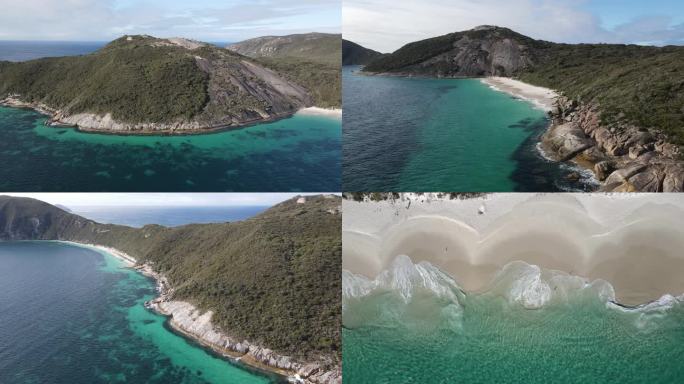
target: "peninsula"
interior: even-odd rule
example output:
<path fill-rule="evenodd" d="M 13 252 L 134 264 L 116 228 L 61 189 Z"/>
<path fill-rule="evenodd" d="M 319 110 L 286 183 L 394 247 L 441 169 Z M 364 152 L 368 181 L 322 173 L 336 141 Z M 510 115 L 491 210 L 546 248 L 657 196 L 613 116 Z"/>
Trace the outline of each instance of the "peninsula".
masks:
<path fill-rule="evenodd" d="M 676 46 L 659 47 L 611 44 L 562 44 L 533 39 L 503 27 L 481 26 L 471 30 L 453 33 L 408 44 L 391 54 L 379 57 L 369 62 L 363 69 L 364 73 L 397 76 L 419 76 L 445 78 L 484 78 L 489 84 L 498 83 L 497 88 L 519 97 L 537 101 L 547 107 L 552 124 L 542 139 L 541 147 L 547 157 L 560 161 L 571 161 L 594 172 L 604 191 L 683 192 L 684 188 L 684 163 L 681 150 L 684 143 L 684 84 L 681 79 L 684 71 L 684 47 Z M 535 95 L 508 80 L 510 79 L 547 89 Z"/>
<path fill-rule="evenodd" d="M 38 59 L 20 63 L 0 62 L 0 105 L 31 108 L 51 116 L 47 124 L 58 126 L 72 126 L 84 131 L 121 134 L 192 134 L 227 129 L 276 120 L 290 116 L 305 108 L 314 106 L 327 108 L 340 107 L 339 93 L 335 96 L 336 79 L 321 68 L 294 61 L 287 66 L 257 60 L 211 44 L 180 38 L 161 39 L 146 35 L 122 36 L 89 55 Z M 303 72 L 310 74 L 306 79 Z"/>
<path fill-rule="evenodd" d="M 295 378 L 305 383 L 341 383 L 341 345 L 340 338 L 341 296 L 341 197 L 331 195 L 321 195 L 296 198 L 283 202 L 248 220 L 217 224 L 194 224 L 171 228 L 155 225 L 138 228 L 98 223 L 34 199 L 0 196 L 0 240 L 8 241 L 29 240 L 59 240 L 97 247 L 125 261 L 157 281 L 160 296 L 147 303 L 148 307 L 170 317 L 169 324 L 179 332 L 222 354 L 252 365 Z"/>

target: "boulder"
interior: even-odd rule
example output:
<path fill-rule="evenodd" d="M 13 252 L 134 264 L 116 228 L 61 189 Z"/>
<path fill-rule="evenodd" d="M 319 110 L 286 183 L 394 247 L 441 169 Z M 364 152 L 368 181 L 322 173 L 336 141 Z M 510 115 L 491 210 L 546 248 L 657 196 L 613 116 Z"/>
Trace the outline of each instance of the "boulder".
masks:
<path fill-rule="evenodd" d="M 566 161 L 571 159 L 581 152 L 595 145 L 584 133 L 579 127 L 572 123 L 569 123 L 552 126 L 542 139 L 542 143 L 549 155 L 558 161 Z"/>
<path fill-rule="evenodd" d="M 603 161 L 598 163 L 594 167 L 594 172 L 598 180 L 603 181 L 614 171 L 615 167 L 615 163 L 612 161 Z"/>

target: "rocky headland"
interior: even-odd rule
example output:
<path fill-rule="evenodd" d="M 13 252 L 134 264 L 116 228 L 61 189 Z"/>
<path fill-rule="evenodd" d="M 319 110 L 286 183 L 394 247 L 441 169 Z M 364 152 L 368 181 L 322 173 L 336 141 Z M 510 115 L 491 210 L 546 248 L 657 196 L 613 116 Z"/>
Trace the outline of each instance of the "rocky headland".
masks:
<path fill-rule="evenodd" d="M 274 68 L 265 63 L 213 45 L 180 38 L 160 39 L 149 36 L 124 36 L 90 55 L 50 58 L 16 63 L 0 62 L 0 105 L 33 109 L 49 116 L 48 125 L 75 127 L 83 131 L 122 134 L 190 134 L 229 129 L 286 118 L 305 108 L 314 106 L 339 107 L 334 100 L 324 100 L 320 90 L 328 87 L 328 78 L 318 84 L 310 75 L 304 85 L 298 77 L 299 63 L 294 63 L 289 67 Z M 309 74 L 323 69 L 306 67 Z"/>

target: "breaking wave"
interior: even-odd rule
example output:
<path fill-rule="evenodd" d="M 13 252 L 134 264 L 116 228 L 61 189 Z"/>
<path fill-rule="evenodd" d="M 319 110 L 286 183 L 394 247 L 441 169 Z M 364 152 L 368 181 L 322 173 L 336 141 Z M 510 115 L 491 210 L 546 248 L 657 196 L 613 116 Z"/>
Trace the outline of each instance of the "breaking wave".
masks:
<path fill-rule="evenodd" d="M 599 305 L 606 309 L 626 314 L 638 329 L 646 330 L 674 308 L 682 308 L 684 295 L 678 297 L 668 294 L 652 302 L 634 307 L 624 306 L 616 302 L 613 286 L 603 279 L 592 280 L 555 270 L 546 269 L 520 261 L 510 262 L 502 268 L 483 291 L 466 293 L 452 277 L 435 266 L 425 261 L 415 264 L 408 256 L 400 255 L 395 258 L 388 268 L 373 279 L 343 270 L 343 324 L 351 328 L 363 325 L 394 326 L 401 324 L 405 326 L 424 327 L 446 326 L 459 329 L 465 307 L 479 301 L 492 299 L 502 301 L 511 309 L 534 310 L 563 305 Z"/>

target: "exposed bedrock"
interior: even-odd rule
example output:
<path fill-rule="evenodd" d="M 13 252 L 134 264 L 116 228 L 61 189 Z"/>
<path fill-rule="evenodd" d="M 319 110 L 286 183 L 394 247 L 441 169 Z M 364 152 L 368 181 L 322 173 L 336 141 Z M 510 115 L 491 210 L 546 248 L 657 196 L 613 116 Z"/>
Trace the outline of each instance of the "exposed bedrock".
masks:
<path fill-rule="evenodd" d="M 617 123 L 607 126 L 602 124 L 597 107 L 593 105 L 582 105 L 566 98 L 560 98 L 551 114 L 553 124 L 542 138 L 542 147 L 548 156 L 559 161 L 573 161 L 594 171 L 597 178 L 603 183 L 600 190 L 615 192 L 684 192 L 684 161 L 682 161 L 679 147 L 668 142 L 664 135 L 630 125 Z"/>

